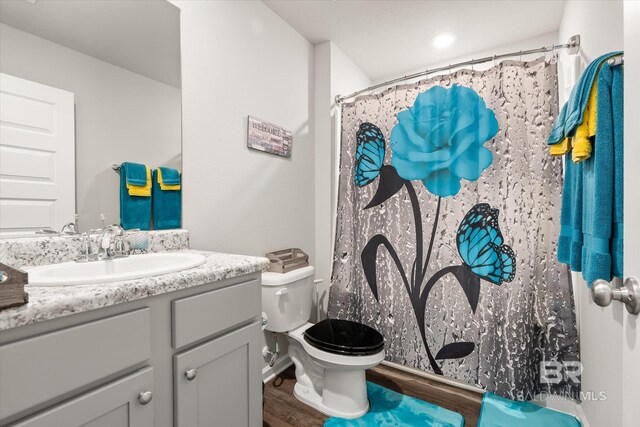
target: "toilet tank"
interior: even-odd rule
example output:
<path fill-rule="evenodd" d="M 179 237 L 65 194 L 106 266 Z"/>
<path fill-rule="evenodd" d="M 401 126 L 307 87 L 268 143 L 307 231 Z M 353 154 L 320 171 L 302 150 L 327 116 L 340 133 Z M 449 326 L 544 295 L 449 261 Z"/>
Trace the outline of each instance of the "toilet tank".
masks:
<path fill-rule="evenodd" d="M 262 309 L 267 317 L 266 330 L 274 332 L 284 332 L 292 330 L 309 321 L 313 299 L 313 279 L 314 269 L 311 265 L 285 273 L 264 272 L 262 276 Z"/>

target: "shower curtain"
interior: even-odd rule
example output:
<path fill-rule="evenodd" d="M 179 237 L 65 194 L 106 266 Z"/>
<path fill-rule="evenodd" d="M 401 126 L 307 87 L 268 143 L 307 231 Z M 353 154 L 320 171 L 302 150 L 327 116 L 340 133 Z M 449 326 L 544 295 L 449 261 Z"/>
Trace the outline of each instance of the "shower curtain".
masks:
<path fill-rule="evenodd" d="M 562 184 L 562 160 L 548 156 L 546 141 L 558 111 L 556 61 L 541 59 L 531 62 L 506 61 L 485 71 L 462 70 L 385 90 L 342 105 L 340 167 L 336 235 L 328 317 L 357 321 L 378 329 L 385 338 L 386 360 L 466 382 L 515 400 L 529 400 L 542 391 L 578 398 L 580 388 L 575 371 L 579 358 L 574 306 L 569 270 L 556 259 Z M 447 144 L 433 141 L 434 135 L 466 142 L 466 123 L 455 129 L 450 124 L 464 103 L 471 103 L 473 136 L 465 154 L 434 153 Z M 471 165 L 471 173 L 457 168 L 466 162 Z M 432 130 L 444 122 L 446 129 Z M 412 138 L 429 135 L 417 143 Z M 452 163 L 454 154 L 462 159 Z"/>

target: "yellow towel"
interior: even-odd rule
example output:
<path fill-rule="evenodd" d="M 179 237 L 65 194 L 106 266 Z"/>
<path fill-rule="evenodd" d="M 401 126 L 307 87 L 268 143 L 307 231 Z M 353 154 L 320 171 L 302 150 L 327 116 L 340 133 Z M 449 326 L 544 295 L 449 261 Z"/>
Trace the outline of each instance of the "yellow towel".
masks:
<path fill-rule="evenodd" d="M 147 175 L 146 184 L 145 186 L 140 186 L 134 185 L 127 183 L 126 185 L 130 196 L 151 197 L 151 186 L 152 182 L 151 177 L 151 169 L 147 166 L 145 166 Z"/>
<path fill-rule="evenodd" d="M 555 156 L 562 156 L 569 152 L 571 150 L 572 146 L 572 138 L 568 137 L 570 138 L 566 138 L 561 142 L 550 146 L 549 151 L 550 149 L 550 155 Z"/>
<path fill-rule="evenodd" d="M 571 151 L 572 155 L 572 162 L 578 163 L 591 157 L 592 151 L 592 142 L 591 138 L 595 137 L 597 125 L 597 81 L 594 81 L 583 115 L 583 121 L 576 129 L 574 136 L 566 138 L 561 142 L 550 146 L 549 151 L 551 156 L 562 156 Z"/>
<path fill-rule="evenodd" d="M 174 185 L 167 185 L 163 184 L 161 168 L 157 169 L 158 180 L 161 190 L 178 190 L 182 189 L 180 184 Z"/>
<path fill-rule="evenodd" d="M 587 159 L 592 155 L 592 143 L 590 138 L 595 137 L 596 132 L 597 102 L 597 82 L 594 82 L 589 97 L 584 113 L 582 123 L 577 127 L 574 139 L 572 154 L 572 158 L 573 162 L 577 163 Z"/>

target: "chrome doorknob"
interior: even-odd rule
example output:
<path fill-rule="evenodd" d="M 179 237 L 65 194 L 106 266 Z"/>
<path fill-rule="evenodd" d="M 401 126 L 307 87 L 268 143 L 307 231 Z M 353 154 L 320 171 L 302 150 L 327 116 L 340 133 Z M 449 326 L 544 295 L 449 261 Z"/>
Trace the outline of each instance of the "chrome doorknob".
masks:
<path fill-rule="evenodd" d="M 189 369 L 184 372 L 186 379 L 190 381 L 191 381 L 196 378 L 197 372 L 197 370 L 195 369 Z"/>
<path fill-rule="evenodd" d="M 144 391 L 146 392 L 141 392 L 138 396 L 139 403 L 143 405 L 145 405 L 152 401 L 153 395 L 151 391 Z"/>
<path fill-rule="evenodd" d="M 628 312 L 635 315 L 640 314 L 640 285 L 637 279 L 630 277 L 624 280 L 623 286 L 619 288 L 613 288 L 610 283 L 604 280 L 596 280 L 592 285 L 591 291 L 593 301 L 598 305 L 604 307 L 610 305 L 613 300 L 621 301 L 625 304 Z"/>

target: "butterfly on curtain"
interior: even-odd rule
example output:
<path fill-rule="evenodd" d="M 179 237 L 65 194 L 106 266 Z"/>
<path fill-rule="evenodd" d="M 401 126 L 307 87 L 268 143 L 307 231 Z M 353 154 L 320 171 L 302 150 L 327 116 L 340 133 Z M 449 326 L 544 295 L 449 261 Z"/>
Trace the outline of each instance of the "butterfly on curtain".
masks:
<path fill-rule="evenodd" d="M 359 187 L 363 187 L 374 181 L 379 174 L 382 167 L 385 155 L 385 141 L 384 136 L 379 128 L 371 123 L 366 122 L 361 124 L 359 129 L 356 134 L 357 146 L 354 173 L 354 178 L 355 184 Z"/>
<path fill-rule="evenodd" d="M 516 270 L 516 257 L 511 247 L 503 244 L 503 237 L 498 226 L 498 209 L 491 208 L 489 204 L 483 203 L 474 206 L 464 217 L 457 232 L 457 245 L 458 251 L 465 265 L 477 276 L 500 286 L 504 282 L 511 282 L 515 276 Z"/>

